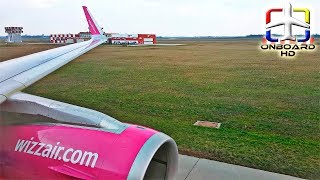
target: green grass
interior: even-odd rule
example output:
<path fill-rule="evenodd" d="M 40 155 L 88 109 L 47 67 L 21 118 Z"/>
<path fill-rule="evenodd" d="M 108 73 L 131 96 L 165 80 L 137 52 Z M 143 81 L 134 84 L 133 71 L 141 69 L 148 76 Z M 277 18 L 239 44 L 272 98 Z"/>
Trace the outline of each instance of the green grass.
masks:
<path fill-rule="evenodd" d="M 120 47 L 102 46 L 86 54 L 27 89 L 26 92 L 94 109 L 105 113 L 125 122 L 139 124 L 153 128 L 168 134 L 176 140 L 181 153 L 290 175 L 312 179 L 320 179 L 320 70 L 319 51 L 312 53 L 299 53 L 296 59 L 282 59 L 275 53 L 266 53 L 259 51 L 258 42 L 239 42 L 188 42 L 187 46 L 171 47 Z M 205 120 L 223 123 L 221 129 L 214 129 L 192 126 L 196 120 Z"/>

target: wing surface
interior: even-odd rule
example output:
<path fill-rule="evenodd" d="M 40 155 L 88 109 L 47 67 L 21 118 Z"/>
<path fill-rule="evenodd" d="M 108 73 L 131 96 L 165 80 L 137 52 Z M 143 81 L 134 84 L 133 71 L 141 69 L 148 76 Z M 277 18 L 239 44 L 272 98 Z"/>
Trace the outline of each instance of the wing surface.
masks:
<path fill-rule="evenodd" d="M 56 70 L 73 60 L 94 48 L 107 41 L 107 39 L 104 35 L 102 30 L 96 23 L 94 19 L 89 12 L 87 7 L 83 6 L 83 8 L 89 27 L 92 36 L 91 40 L 61 47 L 37 53 L 3 62 L 0 63 L 0 104 L 13 94 L 20 91 L 46 76 Z"/>

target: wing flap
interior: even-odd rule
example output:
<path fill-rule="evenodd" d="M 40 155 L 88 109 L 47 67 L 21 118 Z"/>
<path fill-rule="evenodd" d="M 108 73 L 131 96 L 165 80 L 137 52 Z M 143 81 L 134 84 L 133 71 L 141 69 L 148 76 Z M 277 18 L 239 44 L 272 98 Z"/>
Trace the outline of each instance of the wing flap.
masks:
<path fill-rule="evenodd" d="M 73 124 L 94 126 L 110 132 L 116 133 L 120 133 L 126 129 L 127 125 L 122 123 L 111 117 L 102 113 L 89 109 L 49 99 L 27 94 L 23 93 L 17 93 L 9 97 L 7 101 L 0 105 L 0 109 L 5 112 L 12 112 L 17 113 L 37 115 L 41 115 L 55 120 L 62 123 L 69 123 Z"/>
<path fill-rule="evenodd" d="M 2 95 L 0 95 L 0 104 L 5 101 L 6 101 L 6 97 Z"/>
<path fill-rule="evenodd" d="M 15 92 L 21 90 L 25 88 L 25 86 L 23 84 L 16 81 L 12 79 L 11 79 L 9 80 L 8 80 L 4 82 L 0 83 L 0 97 L 6 97 L 4 98 L 0 98 L 0 104 L 6 100 L 7 98 L 8 97 Z M 14 89 L 16 91 L 11 91 Z"/>

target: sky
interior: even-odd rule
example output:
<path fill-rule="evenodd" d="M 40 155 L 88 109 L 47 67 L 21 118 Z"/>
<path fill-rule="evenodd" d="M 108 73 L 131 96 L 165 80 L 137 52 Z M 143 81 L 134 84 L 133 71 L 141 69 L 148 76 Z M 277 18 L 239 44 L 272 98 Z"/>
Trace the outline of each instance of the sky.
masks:
<path fill-rule="evenodd" d="M 271 8 L 281 8 L 287 0 L 67 0 L 1 0 L 0 23 L 0 36 L 5 35 L 4 26 L 24 26 L 24 34 L 35 35 L 61 33 L 77 33 L 81 31 L 87 31 L 87 24 L 81 6 L 86 4 L 99 24 L 106 32 L 113 33 L 154 33 L 160 36 L 240 36 L 252 34 L 265 34 L 265 12 Z M 311 9 L 311 30 L 313 34 L 317 33 L 320 34 L 320 0 L 289 0 L 294 7 L 305 7 Z"/>

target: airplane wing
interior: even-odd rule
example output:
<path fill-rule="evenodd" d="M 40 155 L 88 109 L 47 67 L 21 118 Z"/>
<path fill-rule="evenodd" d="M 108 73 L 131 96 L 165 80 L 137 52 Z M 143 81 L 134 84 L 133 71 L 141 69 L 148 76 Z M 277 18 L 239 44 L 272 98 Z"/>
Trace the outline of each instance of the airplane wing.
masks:
<path fill-rule="evenodd" d="M 3 133 L 10 132 L 10 138 L 0 145 L 0 155 L 2 150 L 6 153 L 6 157 L 13 159 L 8 166 L 5 161 L 4 167 L 8 167 L 8 175 L 20 173 L 19 168 L 24 170 L 22 176 L 31 179 L 42 177 L 60 177 L 61 174 L 72 178 L 95 179 L 95 175 L 99 175 L 103 179 L 142 179 L 145 177 L 152 179 L 156 178 L 173 180 L 178 168 L 178 149 L 176 144 L 173 139 L 166 135 L 157 131 L 139 126 L 122 123 L 115 119 L 102 113 L 89 109 L 69 104 L 27 94 L 20 92 L 20 91 L 76 58 L 103 43 L 107 41 L 100 28 L 90 14 L 86 7 L 83 7 L 92 36 L 91 40 L 54 49 L 14 59 L 0 63 L 0 120 L 4 117 L 1 113 L 13 113 L 35 115 L 41 115 L 57 121 L 51 128 L 47 122 L 46 126 L 9 126 Z M 17 139 L 19 144 L 21 137 L 24 137 L 35 134 L 28 143 L 35 139 L 43 144 L 51 145 L 56 138 L 60 141 L 80 149 L 73 152 L 72 148 L 65 151 L 63 158 L 59 157 L 59 147 L 54 158 L 49 156 L 45 157 L 43 152 L 49 150 L 43 150 L 41 158 L 34 154 L 30 154 L 31 149 L 22 153 L 16 152 L 20 150 L 10 149 Z M 73 159 L 76 152 L 81 152 L 82 160 L 78 159 L 77 165 Z M 69 152 L 73 153 L 70 160 L 66 157 Z M 86 149 L 90 147 L 90 152 L 84 151 L 82 155 L 82 149 Z M 29 172 L 28 169 L 33 162 L 36 162 Z M 66 125 L 80 125 L 76 128 Z M 36 169 L 37 173 L 28 173 Z M 66 126 L 59 126 L 61 121 Z M 85 158 L 87 158 L 87 163 L 83 164 Z M 32 142 L 33 145 L 39 142 Z M 12 162 L 17 162 L 12 166 Z M 87 138 L 83 140 L 82 136 Z"/>
<path fill-rule="evenodd" d="M 111 132 L 122 132 L 127 126 L 126 124 L 122 123 L 111 117 L 93 110 L 44 98 L 22 93 L 22 90 L 78 57 L 103 43 L 107 41 L 107 39 L 102 30 L 98 25 L 90 13 L 87 7 L 83 6 L 84 13 L 87 20 L 92 38 L 88 41 L 82 42 L 61 47 L 37 53 L 3 62 L 0 63 L 0 111 L 18 113 L 26 114 L 41 115 L 52 119 L 61 122 L 73 123 L 81 125 L 87 125 L 99 127 L 106 129 Z"/>
<path fill-rule="evenodd" d="M 92 49 L 107 41 L 101 29 L 97 24 L 92 16 L 88 10 L 84 5 L 83 8 L 89 27 L 92 38 L 91 40 L 62 47 L 37 53 L 3 62 L 0 63 L 0 104 L 7 100 L 13 94 L 20 91 L 34 83 L 49 74 L 71 61 Z"/>
<path fill-rule="evenodd" d="M 295 18 L 291 18 L 290 20 L 292 24 L 298 26 L 306 28 L 310 28 L 310 25 Z"/>

